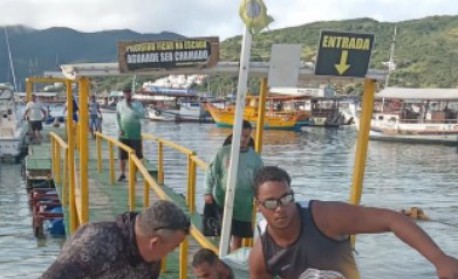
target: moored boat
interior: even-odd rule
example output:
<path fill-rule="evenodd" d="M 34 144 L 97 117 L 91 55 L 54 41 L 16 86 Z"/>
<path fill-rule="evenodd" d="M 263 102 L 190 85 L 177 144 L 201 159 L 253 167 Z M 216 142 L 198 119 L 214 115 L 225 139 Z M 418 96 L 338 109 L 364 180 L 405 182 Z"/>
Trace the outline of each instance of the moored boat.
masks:
<path fill-rule="evenodd" d="M 370 138 L 380 140 L 433 143 L 458 144 L 458 89 L 434 89 L 394 88 L 385 89 L 375 95 L 375 104 L 370 129 Z M 352 113 L 353 111 L 356 128 L 359 129 L 359 118 L 353 105 Z"/>
<path fill-rule="evenodd" d="M 290 106 L 285 106 L 287 100 L 288 101 L 293 102 L 298 100 L 298 98 L 289 96 L 290 97 L 268 97 L 266 103 L 268 107 L 266 109 L 264 121 L 264 128 L 267 129 L 292 130 L 300 128 L 300 126 L 308 120 L 308 113 L 299 109 L 290 102 Z M 211 103 L 204 103 L 205 107 L 212 117 L 217 126 L 222 127 L 232 127 L 234 121 L 235 109 L 234 105 L 229 105 L 224 108 L 219 108 Z M 256 126 L 258 116 L 259 98 L 256 96 L 247 96 L 247 103 L 244 110 L 244 119 Z"/>
<path fill-rule="evenodd" d="M 0 87 L 0 158 L 3 160 L 8 160 L 17 161 L 24 152 L 24 149 L 26 145 L 26 136 L 28 128 L 27 122 L 23 120 L 14 99 L 14 95 L 13 88 L 5 84 L 1 84 Z"/>

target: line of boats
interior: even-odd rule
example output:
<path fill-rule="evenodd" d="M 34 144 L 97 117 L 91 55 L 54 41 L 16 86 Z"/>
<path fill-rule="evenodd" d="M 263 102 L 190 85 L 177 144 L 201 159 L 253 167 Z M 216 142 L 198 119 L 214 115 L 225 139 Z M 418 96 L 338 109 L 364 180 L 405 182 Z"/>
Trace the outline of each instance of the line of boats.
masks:
<path fill-rule="evenodd" d="M 375 94 L 374 110 L 371 122 L 370 139 L 397 141 L 450 144 L 458 145 L 458 89 L 423 89 L 390 87 Z M 353 123 L 359 129 L 359 99 L 311 93 L 309 89 L 295 89 L 286 95 L 272 89 L 266 102 L 265 129 L 290 130 L 297 130 L 307 126 L 336 127 Z M 234 119 L 235 107 L 232 101 L 216 100 L 194 96 L 176 96 L 152 95 L 143 92 L 134 96 L 145 104 L 148 118 L 155 121 L 200 122 L 213 122 L 220 127 L 231 127 Z M 28 125 L 22 118 L 25 105 L 18 102 L 18 98 L 23 96 L 13 92 L 12 87 L 0 83 L 0 158 L 17 158 L 26 150 Z M 56 96 L 48 94 L 47 106 L 54 118 L 46 119 L 45 126 L 64 121 L 62 100 L 56 102 Z M 244 117 L 255 125 L 258 117 L 259 100 L 258 96 L 247 96 Z M 102 109 L 104 113 L 115 112 L 116 104 L 103 99 Z"/>

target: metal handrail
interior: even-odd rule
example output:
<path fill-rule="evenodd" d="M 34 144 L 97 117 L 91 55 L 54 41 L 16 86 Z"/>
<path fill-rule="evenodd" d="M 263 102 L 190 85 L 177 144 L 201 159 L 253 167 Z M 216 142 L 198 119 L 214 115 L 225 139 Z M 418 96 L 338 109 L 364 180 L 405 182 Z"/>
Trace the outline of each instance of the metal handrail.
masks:
<path fill-rule="evenodd" d="M 152 140 L 163 143 L 165 145 L 178 151 L 187 155 L 193 155 L 196 153 L 195 152 L 187 148 L 173 142 L 169 140 L 165 139 L 149 134 L 142 134 L 142 138 L 145 139 Z"/>
<path fill-rule="evenodd" d="M 76 189 L 70 189 L 79 183 L 68 183 L 72 180 L 75 181 L 76 177 L 72 177 L 71 177 L 70 173 L 73 173 L 74 176 L 76 172 L 70 172 L 69 155 L 68 157 L 69 150 L 69 146 L 60 136 L 53 132 L 49 132 L 49 136 L 50 134 L 52 161 L 52 171 L 54 179 L 57 185 L 62 185 L 61 199 L 62 205 L 74 208 L 77 210 L 69 210 L 69 220 L 75 220 L 77 225 L 81 224 L 83 219 L 83 211 L 82 207 L 75 206 L 79 203 L 77 201 L 78 197 L 74 194 Z M 64 154 L 64 165 L 63 170 L 61 170 L 62 157 L 61 155 L 62 151 Z M 61 176 L 61 171 L 63 172 L 63 179 Z M 69 231 L 73 232 L 72 227 Z"/>
<path fill-rule="evenodd" d="M 142 176 L 144 180 L 144 204 L 145 209 L 150 204 L 149 197 L 149 189 L 152 189 L 160 199 L 172 201 L 172 199 L 168 196 L 160 185 L 153 179 L 148 170 L 143 164 L 143 162 L 138 158 L 134 152 L 129 152 L 129 162 L 131 163 L 129 166 L 129 197 L 131 197 L 130 203 L 133 209 L 135 208 L 135 172 L 138 171 Z M 180 245 L 180 254 L 179 258 L 180 262 L 180 266 L 179 271 L 180 271 L 179 278 L 187 278 L 187 257 L 189 245 L 188 241 L 186 238 Z M 191 225 L 190 234 L 202 247 L 210 249 L 218 253 L 218 248 L 201 233 L 200 230 L 193 225 Z M 199 161 L 199 164 L 206 164 L 195 156 L 194 157 L 192 162 Z M 181 147 L 180 150 L 186 150 L 186 148 Z M 196 191 L 191 191 L 188 194 L 192 193 Z M 190 175 L 188 172 L 188 178 Z"/>
<path fill-rule="evenodd" d="M 95 132 L 96 137 L 99 137 L 107 141 L 108 142 L 110 142 L 120 148 L 127 152 L 127 153 L 132 152 L 133 152 L 133 149 L 127 145 L 114 138 L 107 135 L 105 135 L 99 132 Z"/>
<path fill-rule="evenodd" d="M 128 174 L 129 210 L 135 210 L 136 204 L 136 175 L 137 171 L 143 176 L 143 207 L 148 207 L 150 203 L 150 190 L 153 190 L 156 195 L 161 199 L 166 200 L 172 200 L 163 189 L 160 185 L 164 182 L 156 181 L 151 175 L 147 168 L 137 156 L 133 149 L 119 141 L 115 138 L 96 132 L 97 164 L 98 171 L 102 172 L 102 141 L 106 141 L 109 146 L 110 156 L 110 176 L 114 177 L 114 162 L 113 147 L 116 146 L 124 150 L 128 153 L 129 170 Z M 162 148 L 164 145 L 174 149 L 186 155 L 188 163 L 188 187 L 187 200 L 190 214 L 195 212 L 195 186 L 196 172 L 197 166 L 204 171 L 209 165 L 195 155 L 195 152 L 171 141 L 154 136 L 144 134 L 142 138 L 156 141 L 161 149 L 160 153 L 163 152 Z M 196 226 L 191 225 L 190 234 L 202 247 L 210 249 L 218 253 L 218 248 L 209 240 L 204 236 Z M 179 278 L 187 278 L 187 257 L 189 244 L 186 239 L 180 246 L 180 274 Z M 68 149 L 68 145 L 57 135 L 53 134 L 51 135 L 54 150 Z M 57 162 L 58 158 L 56 157 L 58 153 L 54 152 L 53 159 Z M 163 160 L 163 154 L 160 154 L 158 159 Z M 52 168 L 57 169 L 57 163 L 54 163 Z M 81 219 L 81 213 L 76 213 L 80 217 L 76 219 Z M 83 210 L 77 207 L 77 211 Z M 114 179 L 111 180 L 112 184 L 114 184 Z M 78 225 L 82 222 L 78 220 Z M 68 202 L 77 202 L 71 200 Z M 162 167 L 164 162 L 161 162 Z"/>

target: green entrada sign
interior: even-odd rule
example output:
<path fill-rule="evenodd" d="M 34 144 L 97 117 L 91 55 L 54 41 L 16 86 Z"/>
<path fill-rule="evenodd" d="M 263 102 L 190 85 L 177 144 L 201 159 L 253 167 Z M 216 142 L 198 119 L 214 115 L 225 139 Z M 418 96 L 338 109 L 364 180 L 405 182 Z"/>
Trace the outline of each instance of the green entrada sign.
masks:
<path fill-rule="evenodd" d="M 374 42 L 374 34 L 365 34 L 330 31 L 322 31 L 321 33 L 318 53 L 315 70 L 315 75 L 347 76 L 354 77 L 365 77 L 369 66 L 370 57 Z"/>

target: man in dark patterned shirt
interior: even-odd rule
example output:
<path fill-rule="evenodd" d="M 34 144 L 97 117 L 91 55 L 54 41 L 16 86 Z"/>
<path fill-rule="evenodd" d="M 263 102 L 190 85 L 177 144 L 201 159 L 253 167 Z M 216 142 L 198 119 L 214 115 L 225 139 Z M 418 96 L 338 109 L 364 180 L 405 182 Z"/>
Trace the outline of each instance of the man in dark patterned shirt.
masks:
<path fill-rule="evenodd" d="M 70 279 L 97 278 L 101 279 L 105 278 L 116 279 L 127 278 L 144 279 L 158 278 L 160 271 L 160 260 L 179 246 L 189 232 L 190 223 L 187 215 L 176 205 L 168 201 L 157 201 L 141 213 L 129 212 L 120 215 L 115 222 L 105 222 L 91 223 L 81 226 L 69 240 L 64 245 L 60 254 L 56 260 L 40 278 L 45 279 L 63 278 Z"/>

